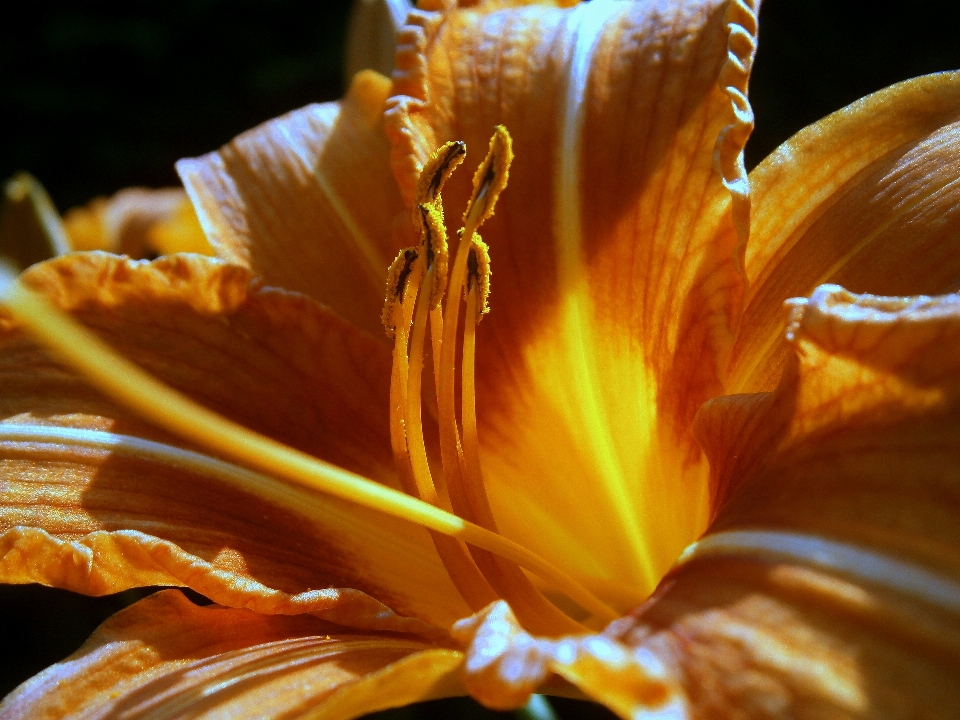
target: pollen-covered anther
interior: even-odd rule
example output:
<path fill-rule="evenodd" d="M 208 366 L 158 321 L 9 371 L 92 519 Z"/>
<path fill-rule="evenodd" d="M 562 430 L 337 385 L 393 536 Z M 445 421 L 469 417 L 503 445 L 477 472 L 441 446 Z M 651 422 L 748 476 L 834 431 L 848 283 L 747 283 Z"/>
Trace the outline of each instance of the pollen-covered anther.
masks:
<path fill-rule="evenodd" d="M 401 251 L 389 267 L 387 275 L 385 299 L 381 319 L 388 338 L 394 338 L 400 312 L 408 281 L 414 268 L 414 264 L 419 255 L 418 248 L 406 248 Z"/>
<path fill-rule="evenodd" d="M 496 202 L 500 194 L 507 184 L 510 165 L 513 159 L 512 139 L 505 126 L 497 125 L 491 138 L 487 155 L 476 171 L 473 180 L 473 191 L 463 217 L 464 225 L 469 231 L 475 230 L 487 219 L 493 215 Z"/>
<path fill-rule="evenodd" d="M 440 192 L 445 182 L 464 159 L 466 154 L 466 144 L 462 141 L 449 141 L 435 151 L 428 160 L 421 171 L 418 182 L 416 194 L 416 205 L 425 204 L 434 204 L 439 206 Z"/>
<path fill-rule="evenodd" d="M 476 322 L 480 321 L 483 315 L 489 312 L 488 299 L 490 291 L 490 279 L 491 271 L 488 247 L 478 234 L 474 234 L 467 261 L 467 277 L 464 290 L 466 301 L 470 293 L 476 292 Z"/>
<path fill-rule="evenodd" d="M 422 235 L 420 249 L 427 261 L 427 271 L 434 271 L 427 276 L 433 278 L 429 290 L 429 309 L 432 310 L 439 306 L 446 288 L 448 267 L 448 242 L 442 212 L 438 205 L 422 204 L 418 208 L 422 224 Z"/>

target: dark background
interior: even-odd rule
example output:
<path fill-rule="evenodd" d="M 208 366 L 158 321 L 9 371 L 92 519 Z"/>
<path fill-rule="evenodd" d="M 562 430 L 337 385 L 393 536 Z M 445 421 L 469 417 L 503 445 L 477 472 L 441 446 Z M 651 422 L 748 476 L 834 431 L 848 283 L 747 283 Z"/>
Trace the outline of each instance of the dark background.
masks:
<path fill-rule="evenodd" d="M 18 21 L 0 20 L 0 114 L 7 129 L 0 134 L 0 179 L 24 168 L 42 180 L 60 210 L 131 185 L 166 186 L 178 183 L 172 164 L 177 159 L 210 151 L 251 126 L 302 104 L 337 98 L 343 90 L 342 54 L 349 5 L 295 0 L 177 0 L 129 2 L 61 1 L 17 3 Z M 761 13 L 761 41 L 750 91 L 758 125 L 746 152 L 750 168 L 796 130 L 872 91 L 917 75 L 960 67 L 960 25 L 956 0 L 915 0 L 896 10 L 885 11 L 886 4 L 819 0 L 766 0 Z M 39 670 L 76 649 L 100 621 L 141 594 L 93 599 L 33 586 L 0 588 L 0 696 Z M 473 706 L 443 703 L 389 714 L 391 718 L 439 717 L 488 718 L 497 716 Z M 583 706 L 560 703 L 563 717 L 589 717 Z"/>

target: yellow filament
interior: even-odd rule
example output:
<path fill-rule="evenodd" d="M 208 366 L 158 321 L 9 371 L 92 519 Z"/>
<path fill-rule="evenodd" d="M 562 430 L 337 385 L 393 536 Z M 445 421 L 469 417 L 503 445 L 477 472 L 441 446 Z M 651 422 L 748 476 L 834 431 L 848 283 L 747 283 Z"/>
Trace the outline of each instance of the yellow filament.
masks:
<path fill-rule="evenodd" d="M 430 503 L 429 494 L 425 495 L 416 482 L 415 475 L 409 462 L 407 443 L 404 425 L 404 413 L 407 402 L 406 392 L 408 367 L 407 354 L 408 341 L 412 316 L 412 297 L 416 298 L 417 288 L 422 270 L 422 263 L 414 262 L 405 280 L 403 291 L 392 300 L 388 328 L 392 329 L 395 341 L 391 377 L 390 400 L 390 420 L 391 442 L 396 467 L 402 487 L 409 495 L 418 496 Z"/>
<path fill-rule="evenodd" d="M 454 510 L 461 515 L 470 517 L 469 504 L 464 493 L 460 469 L 462 453 L 455 415 L 454 375 L 455 365 L 455 347 L 459 316 L 460 290 L 463 286 L 467 256 L 467 251 L 474 228 L 468 227 L 461 236 L 445 300 L 443 333 L 440 349 L 439 373 L 437 380 L 438 408 L 442 461 Z"/>
<path fill-rule="evenodd" d="M 476 419 L 475 364 L 475 344 L 478 295 L 476 282 L 468 282 L 463 344 L 461 379 L 462 448 L 464 459 L 464 491 L 474 515 L 473 519 L 480 525 L 495 532 L 497 528 L 485 489 L 479 453 L 479 443 Z"/>
<path fill-rule="evenodd" d="M 439 379 L 439 371 L 441 355 L 441 345 L 443 333 L 443 312 L 441 307 L 437 306 L 430 311 L 430 322 L 431 344 L 434 380 Z M 436 420 L 437 418 L 435 406 L 428 406 L 432 417 Z"/>
<path fill-rule="evenodd" d="M 421 496 L 430 503 L 449 509 L 449 498 L 440 496 L 434 485 L 427 457 L 422 426 L 422 375 L 423 353 L 429 303 L 428 298 L 422 294 L 418 299 L 413 322 L 412 339 L 410 344 L 408 366 L 406 378 L 407 386 L 406 390 L 405 423 L 408 438 L 411 464 L 417 480 L 418 487 L 429 488 L 430 498 L 421 492 Z M 425 287 L 430 289 L 434 274 L 434 267 L 427 269 Z"/>
<path fill-rule="evenodd" d="M 404 423 L 404 415 L 409 405 L 407 392 L 409 368 L 407 352 L 413 306 L 418 296 L 423 276 L 423 261 L 418 259 L 410 270 L 402 292 L 397 295 L 394 313 L 400 315 L 400 321 L 389 325 L 395 328 L 395 342 L 391 381 L 390 410 L 391 441 L 395 462 L 402 487 L 410 496 L 419 497 L 432 505 L 439 505 L 428 469 L 426 475 L 416 469 L 408 449 Z M 431 537 L 438 554 L 450 578 L 463 599 L 472 610 L 477 611 L 498 598 L 476 566 L 464 545 L 454 538 L 430 530 Z M 422 447 L 422 431 L 418 423 L 412 426 L 419 434 Z M 427 285 L 432 280 L 428 272 Z"/>
<path fill-rule="evenodd" d="M 616 619 L 617 613 L 562 570 L 518 544 L 420 500 L 283 445 L 218 415 L 168 387 L 120 355 L 41 297 L 19 284 L 9 271 L 0 272 L 0 297 L 5 305 L 33 334 L 59 357 L 107 395 L 156 425 L 242 464 L 301 486 L 320 491 L 416 524 L 508 558 L 547 581 L 588 611 L 605 620 Z"/>

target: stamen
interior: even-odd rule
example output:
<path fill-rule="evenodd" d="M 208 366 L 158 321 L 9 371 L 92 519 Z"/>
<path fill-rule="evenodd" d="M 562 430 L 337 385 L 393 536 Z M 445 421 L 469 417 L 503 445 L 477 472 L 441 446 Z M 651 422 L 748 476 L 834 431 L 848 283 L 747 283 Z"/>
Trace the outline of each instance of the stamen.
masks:
<path fill-rule="evenodd" d="M 437 377 L 438 406 L 442 461 L 454 510 L 463 517 L 475 517 L 461 474 L 463 455 L 455 417 L 455 394 L 454 381 L 456 340 L 459 316 L 460 290 L 464 285 L 467 260 L 475 231 L 481 222 L 491 215 L 499 194 L 505 186 L 510 162 L 512 158 L 512 141 L 504 126 L 497 126 L 486 156 L 473 177 L 474 189 L 464 217 L 466 225 L 461 233 L 450 284 L 452 291 L 447 293 L 444 311 L 444 323 Z"/>
<path fill-rule="evenodd" d="M 422 430 L 422 371 L 425 331 L 427 323 L 429 302 L 424 302 L 424 292 L 418 300 L 414 317 L 406 380 L 406 400 L 404 420 L 407 429 L 410 446 L 410 458 L 419 487 L 428 485 L 431 497 L 426 497 L 421 489 L 421 497 L 434 504 L 450 510 L 449 497 L 443 497 L 442 502 L 432 480 Z M 430 285 L 435 269 L 431 267 L 427 272 L 427 281 L 426 285 Z"/>
<path fill-rule="evenodd" d="M 497 125 L 486 156 L 473 177 L 473 191 L 464 216 L 465 225 L 459 236 L 460 240 L 449 285 L 455 290 L 447 294 L 444 311 L 444 321 L 437 375 L 437 386 L 442 461 L 454 508 L 458 513 L 467 512 L 468 507 L 460 476 L 462 453 L 455 417 L 454 377 L 456 337 L 458 326 L 460 290 L 464 285 L 467 256 L 475 232 L 482 222 L 491 216 L 500 193 L 505 188 L 510 164 L 513 157 L 511 137 L 505 127 Z"/>
<path fill-rule="evenodd" d="M 441 301 L 446 288 L 448 265 L 448 245 L 443 218 L 442 209 L 433 205 L 421 204 L 418 209 L 421 215 L 423 239 L 428 270 L 433 272 L 433 280 L 428 286 L 430 293 L 429 306 L 431 310 L 440 306 Z"/>
<path fill-rule="evenodd" d="M 463 435 L 462 449 L 464 460 L 465 477 L 464 490 L 476 522 L 487 529 L 497 531 L 496 525 L 485 490 L 479 454 L 479 445 L 476 416 L 475 365 L 475 348 L 476 326 L 482 313 L 479 308 L 482 301 L 485 305 L 486 298 L 481 298 L 480 288 L 482 283 L 489 289 L 489 279 L 484 284 L 479 277 L 479 264 L 475 246 L 469 252 L 467 283 L 465 287 L 466 295 L 466 306 L 461 373 L 461 407 Z"/>
<path fill-rule="evenodd" d="M 490 143 L 488 154 L 474 175 L 474 189 L 464 217 L 465 227 L 461 236 L 445 303 L 438 378 L 438 405 L 442 462 L 454 512 L 496 533 L 494 520 L 483 485 L 476 434 L 474 385 L 473 380 L 473 332 L 477 313 L 483 310 L 478 303 L 480 256 L 474 251 L 475 282 L 467 282 L 467 267 L 476 231 L 480 224 L 492 215 L 499 195 L 505 186 L 512 154 L 511 139 L 505 128 L 498 126 Z M 508 601 L 523 625 L 533 632 L 550 635 L 583 631 L 583 627 L 559 610 L 538 591 L 515 563 L 502 561 L 481 549 L 472 547 L 471 553 L 479 568 L 496 591 Z M 474 291 L 466 293 L 470 305 L 465 332 L 465 343 L 469 334 L 470 348 L 465 347 L 463 361 L 465 373 L 469 368 L 469 381 L 464 374 L 463 391 L 464 412 L 473 418 L 468 461 L 461 444 L 456 421 L 455 398 L 455 355 L 461 292 L 471 284 Z M 473 409 L 467 410 L 468 401 Z"/>
<path fill-rule="evenodd" d="M 510 165 L 513 159 L 512 139 L 504 126 L 498 125 L 494 130 L 485 159 L 478 168 L 473 179 L 473 192 L 463 216 L 465 230 L 464 234 L 469 241 L 471 235 L 483 222 L 494 214 L 494 209 L 497 199 L 507 184 Z"/>
<path fill-rule="evenodd" d="M 295 484 L 328 494 L 408 521 L 504 556 L 542 577 L 590 612 L 607 621 L 617 618 L 617 613 L 565 572 L 516 543 L 415 498 L 288 447 L 218 415 L 168 387 L 123 357 L 38 295 L 19 284 L 9 270 L 0 267 L 0 300 L 34 336 L 96 387 L 113 399 L 160 427 L 244 465 Z"/>
<path fill-rule="evenodd" d="M 414 295 L 417 305 L 413 322 L 412 339 L 404 379 L 406 383 L 404 420 L 410 445 L 409 459 L 423 499 L 434 504 L 449 510 L 450 505 L 445 486 L 437 488 L 434 484 L 429 467 L 422 430 L 422 371 L 423 351 L 428 312 L 438 307 L 445 288 L 447 265 L 447 242 L 441 212 L 432 205 L 420 204 L 419 209 L 422 222 L 422 245 L 427 264 L 425 284 L 429 298 L 425 301 L 422 295 Z M 406 361 L 407 347 L 404 351 Z"/>
<path fill-rule="evenodd" d="M 397 282 L 388 282 L 388 295 L 384 314 L 389 306 L 394 311 L 386 330 L 395 337 L 390 396 L 390 418 L 391 440 L 395 463 L 402 488 L 410 495 L 420 498 L 434 506 L 442 505 L 432 482 L 424 451 L 421 458 L 416 450 L 411 454 L 407 444 L 406 428 L 411 428 L 415 437 L 413 445 L 423 447 L 422 430 L 418 413 L 415 421 L 408 420 L 410 403 L 408 397 L 408 345 L 413 307 L 420 293 L 424 262 L 418 249 L 409 249 L 401 252 L 394 264 L 402 268 L 400 272 L 390 271 L 389 276 L 397 278 Z M 472 610 L 477 611 L 498 598 L 470 557 L 465 546 L 454 538 L 430 530 L 431 538 L 449 576 L 463 599 Z M 433 268 L 429 268 L 427 282 L 430 286 Z M 389 293 L 393 290 L 397 291 L 392 299 Z M 419 388 L 414 396 L 419 399 Z"/>
<path fill-rule="evenodd" d="M 390 400 L 390 419 L 391 443 L 396 467 L 402 488 L 411 496 L 424 498 L 422 489 L 417 486 L 408 458 L 407 444 L 403 420 L 406 401 L 407 349 L 413 302 L 411 298 L 415 298 L 419 284 L 419 277 L 422 273 L 422 263 L 415 263 L 420 255 L 415 247 L 402 250 L 388 272 L 387 294 L 383 315 L 383 320 L 387 335 L 395 340 L 391 377 Z"/>

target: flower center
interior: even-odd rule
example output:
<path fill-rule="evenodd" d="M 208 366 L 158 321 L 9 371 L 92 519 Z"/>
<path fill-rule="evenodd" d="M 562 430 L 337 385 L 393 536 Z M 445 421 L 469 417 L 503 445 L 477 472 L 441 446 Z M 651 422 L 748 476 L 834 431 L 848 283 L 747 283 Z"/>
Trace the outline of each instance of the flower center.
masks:
<path fill-rule="evenodd" d="M 403 251 L 390 269 L 384 321 L 396 337 L 390 411 L 394 451 L 405 494 L 264 437 L 205 408 L 167 386 L 112 350 L 94 335 L 19 282 L 14 272 L 0 264 L 0 301 L 37 340 L 109 397 L 152 423 L 218 455 L 265 474 L 255 483 L 249 482 L 249 473 L 239 467 L 231 484 L 301 514 L 306 514 L 300 503 L 284 500 L 284 488 L 292 484 L 330 495 L 418 524 L 429 530 L 453 582 L 471 607 L 478 609 L 497 597 L 507 599 L 530 631 L 548 634 L 582 631 L 584 627 L 560 611 L 533 586 L 522 567 L 571 599 L 598 621 L 614 620 L 618 614 L 564 571 L 496 531 L 480 472 L 474 402 L 473 357 L 475 323 L 484 312 L 490 264 L 476 229 L 492 212 L 496 198 L 504 187 L 511 153 L 509 135 L 500 127 L 491 144 L 491 151 L 477 173 L 458 250 L 444 312 L 439 311 L 445 288 L 447 250 L 438 190 L 466 152 L 461 142 L 444 145 L 425 170 L 415 218 L 423 230 L 420 246 Z M 420 383 L 426 325 L 430 322 L 435 374 L 438 380 L 440 438 L 444 485 L 432 479 L 422 433 Z M 466 294 L 462 394 L 463 440 L 455 418 L 454 369 L 461 288 Z"/>

